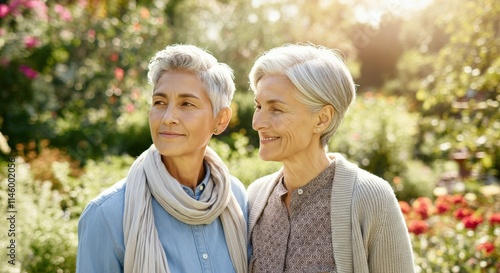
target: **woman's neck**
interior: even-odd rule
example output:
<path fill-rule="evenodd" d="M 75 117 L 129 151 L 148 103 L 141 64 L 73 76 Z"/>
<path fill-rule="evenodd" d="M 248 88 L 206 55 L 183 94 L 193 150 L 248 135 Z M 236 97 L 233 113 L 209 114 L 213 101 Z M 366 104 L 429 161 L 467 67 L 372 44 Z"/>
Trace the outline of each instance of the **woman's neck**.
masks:
<path fill-rule="evenodd" d="M 162 156 L 162 161 L 170 175 L 176 179 L 179 183 L 190 188 L 195 191 L 196 187 L 200 184 L 204 177 L 206 172 L 205 167 L 203 163 L 204 157 L 190 158 L 175 158 Z"/>
<path fill-rule="evenodd" d="M 315 155 L 303 158 L 299 161 L 291 162 L 283 162 L 284 184 L 290 194 L 295 190 L 306 185 L 328 167 L 331 161 L 330 160 L 326 153 L 323 150 Z"/>

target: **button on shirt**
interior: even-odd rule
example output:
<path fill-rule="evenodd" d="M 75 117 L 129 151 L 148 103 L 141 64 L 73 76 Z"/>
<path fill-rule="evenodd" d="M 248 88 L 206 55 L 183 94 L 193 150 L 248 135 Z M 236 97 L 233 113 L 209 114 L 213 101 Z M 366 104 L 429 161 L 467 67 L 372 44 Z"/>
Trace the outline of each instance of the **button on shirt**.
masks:
<path fill-rule="evenodd" d="M 293 191 L 290 206 L 289 213 L 284 202 L 284 197 L 288 192 L 283 183 L 283 177 L 276 186 L 270 196 L 267 204 L 252 233 L 253 252 L 250 265 L 250 272 L 335 272 L 335 266 L 333 257 L 330 212 L 331 185 L 334 176 L 335 164 L 334 161 L 319 175 L 303 187 Z"/>
<path fill-rule="evenodd" d="M 153 197 L 152 204 L 155 223 L 159 237 L 165 251 L 169 268 L 171 273 L 196 272 L 212 273 L 225 272 L 235 272 L 227 247 L 221 222 L 219 218 L 208 225 L 188 225 L 176 219 L 163 209 Z M 124 256 L 125 251 L 123 229 L 123 217 L 125 190 L 126 186 L 123 179 L 111 188 L 105 191 L 88 205 L 82 215 L 78 226 L 79 242 L 77 260 L 77 273 L 98 272 L 123 272 Z M 247 199 L 244 185 L 237 179 L 232 176 L 231 189 L 242 210 L 247 221 Z M 198 201 L 203 194 L 212 194 L 204 191 L 208 183 L 212 183 L 209 169 L 206 164 L 207 174 L 195 191 L 188 187 L 182 186 L 185 192 Z"/>

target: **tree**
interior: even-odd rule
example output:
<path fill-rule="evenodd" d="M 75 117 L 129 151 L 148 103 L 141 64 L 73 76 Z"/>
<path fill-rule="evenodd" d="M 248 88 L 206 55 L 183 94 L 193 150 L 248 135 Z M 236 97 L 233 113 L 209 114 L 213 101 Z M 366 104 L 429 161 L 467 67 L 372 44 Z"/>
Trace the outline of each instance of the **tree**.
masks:
<path fill-rule="evenodd" d="M 406 38 L 408 44 L 416 46 L 411 50 L 407 50 L 399 65 L 401 78 L 412 78 L 419 81 L 399 82 L 400 93 L 404 93 L 405 87 L 414 96 L 417 110 L 422 114 L 418 149 L 420 157 L 428 161 L 449 156 L 462 164 L 464 175 L 474 167 L 481 172 L 493 175 L 499 175 L 500 165 L 499 145 L 500 133 L 500 115 L 498 99 L 500 95 L 500 2 L 494 0 L 464 1 L 436 1 L 423 12 L 420 18 L 406 24 L 414 29 Z"/>
<path fill-rule="evenodd" d="M 0 78 L 3 84 L 0 96 L 0 130 L 8 139 L 9 146 L 14 147 L 21 154 L 26 153 L 26 143 L 35 143 L 48 138 L 53 146 L 66 148 L 70 154 L 80 160 L 105 154 L 109 152 L 120 153 L 128 143 L 128 139 L 138 141 L 131 134 L 119 134 L 120 130 L 134 131 L 123 124 L 123 119 L 128 118 L 138 109 L 147 105 L 143 93 L 147 92 L 146 73 L 148 62 L 153 53 L 170 43 L 170 30 L 164 23 L 165 19 L 162 11 L 153 5 L 138 5 L 133 1 L 107 1 L 71 2 L 64 6 L 51 1 L 12 1 L 8 4 L 0 4 L 0 28 L 3 33 L 0 37 Z M 144 146 L 151 142 L 150 137 L 140 139 Z"/>

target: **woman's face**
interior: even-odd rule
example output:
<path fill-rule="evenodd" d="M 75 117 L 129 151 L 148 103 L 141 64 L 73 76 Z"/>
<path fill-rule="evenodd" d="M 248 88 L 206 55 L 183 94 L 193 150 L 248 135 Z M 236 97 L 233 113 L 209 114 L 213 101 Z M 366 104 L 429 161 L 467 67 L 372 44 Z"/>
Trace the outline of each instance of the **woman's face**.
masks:
<path fill-rule="evenodd" d="M 188 72 L 180 71 L 164 72 L 155 85 L 152 98 L 152 106 L 149 117 L 150 129 L 153 141 L 156 147 L 163 156 L 170 157 L 203 156 L 207 145 L 217 124 L 217 120 L 213 115 L 211 102 L 207 94 L 201 81 L 197 79 L 195 75 Z"/>
<path fill-rule="evenodd" d="M 258 131 L 260 140 L 259 156 L 262 160 L 283 162 L 288 160 L 291 161 L 304 159 L 306 154 L 312 149 L 318 149 L 319 145 L 319 134 L 314 134 L 314 129 L 318 119 L 317 115 L 309 111 L 309 109 L 294 97 L 299 93 L 287 77 L 282 75 L 266 75 L 257 83 L 255 99 L 256 109 L 254 113 L 252 126 L 254 130 Z"/>

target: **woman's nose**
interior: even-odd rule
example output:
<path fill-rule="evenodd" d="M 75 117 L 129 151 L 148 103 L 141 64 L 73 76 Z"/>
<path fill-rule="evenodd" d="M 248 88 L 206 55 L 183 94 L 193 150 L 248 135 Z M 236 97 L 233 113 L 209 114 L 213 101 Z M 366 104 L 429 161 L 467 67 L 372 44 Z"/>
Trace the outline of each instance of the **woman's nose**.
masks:
<path fill-rule="evenodd" d="M 260 111 L 255 111 L 253 116 L 252 123 L 252 128 L 257 131 L 264 129 L 268 127 L 268 122 L 264 114 Z"/>
<path fill-rule="evenodd" d="M 162 121 L 165 125 L 178 124 L 179 122 L 178 114 L 177 111 L 174 106 L 170 105 L 167 105 L 167 107 L 165 110 L 165 112 Z"/>

